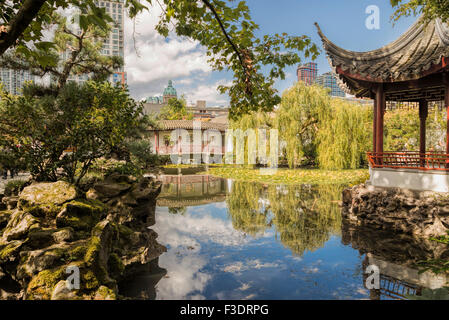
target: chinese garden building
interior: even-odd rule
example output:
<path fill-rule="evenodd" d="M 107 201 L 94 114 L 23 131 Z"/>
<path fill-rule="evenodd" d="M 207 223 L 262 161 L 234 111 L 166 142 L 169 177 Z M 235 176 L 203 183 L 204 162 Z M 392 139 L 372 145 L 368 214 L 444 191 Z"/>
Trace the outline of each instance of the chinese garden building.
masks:
<path fill-rule="evenodd" d="M 449 117 L 446 138 L 446 150 L 442 152 L 426 151 L 426 121 L 429 107 L 442 106 L 445 110 L 449 109 L 449 26 L 437 20 L 424 25 L 420 19 L 394 42 L 376 50 L 365 52 L 355 52 L 343 49 L 330 41 L 316 24 L 331 66 L 338 78 L 339 84 L 346 92 L 354 95 L 358 98 L 367 98 L 374 99 L 373 148 L 368 154 L 370 166 L 370 182 L 373 186 L 386 187 L 395 187 L 419 190 L 429 190 L 449 193 Z M 420 149 L 401 152 L 393 150 L 384 150 L 384 114 L 389 104 L 406 103 L 416 106 L 420 120 Z"/>

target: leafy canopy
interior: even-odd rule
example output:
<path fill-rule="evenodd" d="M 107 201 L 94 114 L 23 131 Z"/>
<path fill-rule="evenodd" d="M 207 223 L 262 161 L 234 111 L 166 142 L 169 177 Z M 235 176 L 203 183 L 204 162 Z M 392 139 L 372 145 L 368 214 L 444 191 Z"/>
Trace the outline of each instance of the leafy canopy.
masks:
<path fill-rule="evenodd" d="M 222 86 L 218 89 L 223 93 L 228 92 L 231 102 L 230 116 L 234 118 L 241 114 L 256 110 L 270 111 L 281 100 L 273 86 L 276 79 L 285 79 L 284 67 L 301 62 L 300 52 L 307 58 L 316 58 L 319 53 L 317 46 L 306 36 L 291 36 L 284 34 L 267 35 L 259 38 L 255 35 L 259 27 L 252 19 L 245 1 L 202 0 L 198 1 L 182 0 L 139 1 L 135 0 L 125 0 L 124 5 L 130 16 L 134 17 L 144 10 L 151 10 L 151 5 L 161 5 L 164 9 L 156 29 L 161 35 L 168 36 L 171 28 L 178 36 L 185 36 L 197 41 L 206 48 L 210 63 L 214 70 L 230 70 L 234 75 L 234 80 L 230 86 Z M 91 24 L 104 28 L 113 20 L 107 15 L 104 8 L 97 8 L 93 0 L 76 0 L 62 1 L 58 0 L 36 1 L 26 0 L 0 3 L 0 11 L 9 12 L 9 16 L 0 17 L 0 22 L 4 27 L 3 33 L 0 32 L 0 55 L 18 40 L 17 51 L 28 56 L 33 56 L 44 66 L 49 64 L 48 59 L 36 53 L 35 48 L 48 49 L 55 43 L 43 41 L 43 29 L 52 21 L 53 13 L 58 9 L 73 6 L 81 10 L 80 27 L 85 31 Z M 18 21 L 27 26 L 25 30 L 20 31 L 16 25 Z M 12 37 L 13 31 L 19 33 L 12 43 L 6 39 Z M 25 18 L 32 16 L 31 20 Z"/>
<path fill-rule="evenodd" d="M 157 118 L 160 120 L 193 120 L 193 113 L 188 110 L 187 111 L 186 102 L 184 98 L 170 98 L 168 102 L 161 110 Z"/>
<path fill-rule="evenodd" d="M 25 87 L 23 96 L 15 96 L 2 91 L 1 95 L 0 110 L 2 116 L 0 120 L 0 145 L 20 153 L 18 157 L 23 156 L 29 165 L 29 169 L 34 179 L 38 181 L 55 181 L 61 178 L 65 178 L 77 185 L 86 173 L 94 160 L 111 154 L 117 146 L 121 145 L 145 119 L 142 115 L 142 105 L 135 102 L 124 88 L 112 86 L 109 82 L 102 83 L 89 81 L 81 85 L 71 82 L 67 83 L 56 95 L 41 94 L 42 90 L 33 86 Z"/>
<path fill-rule="evenodd" d="M 391 4 L 396 10 L 393 16 L 393 20 L 397 20 L 404 16 L 417 15 L 423 15 L 423 22 L 428 22 L 435 19 L 439 18 L 443 21 L 449 21 L 449 1 L 445 0 L 407 0 L 409 1 L 401 0 L 390 0 Z"/>

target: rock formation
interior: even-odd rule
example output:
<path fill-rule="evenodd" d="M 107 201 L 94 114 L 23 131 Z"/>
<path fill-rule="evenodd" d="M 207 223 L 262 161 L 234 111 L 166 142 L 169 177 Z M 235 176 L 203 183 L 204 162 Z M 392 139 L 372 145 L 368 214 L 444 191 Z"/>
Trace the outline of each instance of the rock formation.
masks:
<path fill-rule="evenodd" d="M 118 282 L 132 276 L 150 266 L 150 262 L 158 258 L 167 249 L 156 242 L 157 234 L 148 227 L 154 224 L 156 198 L 160 191 L 161 183 L 152 177 L 137 178 L 113 173 L 103 181 L 93 185 L 85 194 L 64 181 L 52 183 L 34 183 L 28 186 L 19 194 L 1 198 L 3 206 L 0 210 L 0 299 L 111 299 L 124 298 L 118 290 Z M 74 266 L 80 272 L 80 288 L 72 290 L 67 286 L 67 280 Z"/>

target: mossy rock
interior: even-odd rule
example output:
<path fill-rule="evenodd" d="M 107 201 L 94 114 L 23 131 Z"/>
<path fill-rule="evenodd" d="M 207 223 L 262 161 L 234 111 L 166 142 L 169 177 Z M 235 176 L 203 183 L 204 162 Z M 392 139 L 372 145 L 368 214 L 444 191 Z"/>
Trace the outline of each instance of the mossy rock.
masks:
<path fill-rule="evenodd" d="M 35 217 L 24 211 L 16 210 L 11 215 L 7 225 L 3 230 L 2 238 L 6 241 L 25 239 L 31 230 L 39 228 L 39 221 Z"/>
<path fill-rule="evenodd" d="M 53 239 L 56 243 L 69 242 L 73 241 L 75 238 L 75 233 L 74 229 L 70 227 L 66 227 L 66 228 L 59 229 L 54 232 L 53 231 L 52 237 Z"/>
<path fill-rule="evenodd" d="M 92 227 L 98 223 L 102 217 L 102 216 L 105 211 L 105 205 L 99 201 L 93 200 L 75 200 L 64 204 L 64 205 L 61 211 L 56 218 L 56 224 L 58 228 L 70 227 L 77 231 L 88 231 L 92 229 Z"/>
<path fill-rule="evenodd" d="M 108 264 L 108 269 L 109 273 L 113 278 L 117 279 L 121 277 L 125 269 L 125 266 L 123 262 L 120 257 L 116 253 L 112 253 L 109 257 Z"/>
<path fill-rule="evenodd" d="M 21 247 L 23 245 L 24 241 L 16 240 L 14 240 L 7 243 L 0 243 L 0 263 L 4 263 L 8 261 L 14 261 L 18 255 Z"/>
<path fill-rule="evenodd" d="M 53 245 L 55 242 L 53 235 L 54 234 L 54 230 L 50 229 L 34 229 L 28 233 L 28 237 L 26 242 L 26 246 L 32 249 L 38 249 L 47 247 Z"/>
<path fill-rule="evenodd" d="M 0 236 L 2 232 L 2 231 L 6 226 L 11 216 L 11 214 L 15 211 L 7 210 L 5 211 L 0 211 Z"/>
<path fill-rule="evenodd" d="M 59 212 L 59 208 L 65 203 L 77 198 L 77 193 L 76 188 L 72 185 L 63 181 L 59 181 L 52 183 L 36 183 L 24 188 L 19 197 L 19 208 L 29 212 L 35 216 L 44 216 L 42 215 L 53 217 Z"/>
<path fill-rule="evenodd" d="M 56 268 L 44 270 L 40 272 L 35 276 L 31 280 L 28 285 L 26 292 L 26 298 L 30 300 L 47 300 L 51 299 L 52 293 L 54 288 L 60 280 L 66 280 L 67 275 L 66 272 L 66 266 Z"/>
<path fill-rule="evenodd" d="M 99 287 L 94 296 L 94 300 L 116 300 L 117 298 L 117 296 L 115 292 L 111 289 L 103 285 Z"/>

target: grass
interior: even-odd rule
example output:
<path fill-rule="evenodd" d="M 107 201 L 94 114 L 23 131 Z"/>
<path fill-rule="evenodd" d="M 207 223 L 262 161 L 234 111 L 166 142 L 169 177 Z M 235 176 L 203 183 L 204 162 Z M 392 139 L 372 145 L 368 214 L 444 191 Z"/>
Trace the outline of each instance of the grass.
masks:
<path fill-rule="evenodd" d="M 226 165 L 210 165 L 205 171 L 197 174 L 208 174 L 225 178 L 228 178 L 240 181 L 251 181 L 264 183 L 283 184 L 338 184 L 350 186 L 365 182 L 369 177 L 369 173 L 367 169 L 333 170 L 327 170 L 308 168 L 294 169 L 280 168 L 274 171 L 266 171 L 251 167 L 246 166 Z M 171 168 L 175 167 L 186 168 L 192 166 L 184 165 L 178 166 L 170 165 Z"/>

